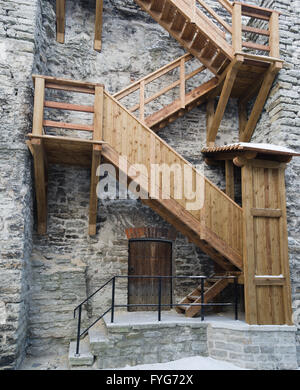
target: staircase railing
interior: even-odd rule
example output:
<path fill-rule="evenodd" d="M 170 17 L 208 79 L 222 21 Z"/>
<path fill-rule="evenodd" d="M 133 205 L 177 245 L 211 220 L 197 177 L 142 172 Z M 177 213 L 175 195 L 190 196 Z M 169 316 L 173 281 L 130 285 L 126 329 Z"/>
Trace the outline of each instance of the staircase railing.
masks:
<path fill-rule="evenodd" d="M 224 275 L 226 276 L 212 276 L 216 279 L 229 279 L 233 280 L 234 286 L 234 302 L 216 302 L 204 303 L 204 288 L 205 280 L 210 278 L 206 276 L 162 276 L 158 275 L 154 276 L 144 275 L 115 275 L 77 306 L 74 310 L 74 320 L 76 317 L 76 312 L 78 311 L 77 333 L 76 340 L 76 356 L 80 356 L 80 338 L 86 334 L 89 330 L 107 314 L 111 311 L 111 323 L 114 323 L 115 315 L 115 309 L 118 308 L 145 307 L 157 307 L 158 315 L 158 321 L 161 322 L 161 312 L 163 307 L 192 306 L 197 306 L 201 307 L 201 321 L 204 321 L 205 317 L 205 307 L 228 306 L 234 306 L 234 316 L 235 320 L 238 320 L 238 276 Z M 116 304 L 115 302 L 116 280 L 121 278 L 130 279 L 154 279 L 158 280 L 157 287 L 157 292 L 158 302 L 151 304 Z M 163 280 L 167 280 L 180 279 L 199 280 L 201 288 L 200 296 L 201 298 L 201 303 L 191 303 L 187 304 L 181 303 L 176 304 L 171 301 L 169 304 L 162 303 L 162 284 Z M 111 296 L 112 305 L 103 313 L 90 325 L 82 331 L 81 329 L 82 307 L 85 304 L 105 287 L 111 283 L 111 289 L 112 287 Z"/>
<path fill-rule="evenodd" d="M 145 120 L 145 106 L 151 102 L 157 99 L 171 90 L 179 86 L 179 97 L 181 105 L 181 108 L 185 108 L 186 102 L 186 82 L 191 79 L 206 69 L 205 65 L 198 67 L 193 71 L 187 74 L 185 68 L 185 64 L 193 59 L 192 54 L 185 54 L 177 59 L 133 83 L 119 92 L 112 96 L 119 101 L 129 96 L 134 92 L 139 91 L 139 103 L 128 109 L 132 114 L 138 110 L 139 110 L 139 118 L 143 123 Z M 177 68 L 179 69 L 179 79 L 171 83 L 150 96 L 145 97 L 145 87 L 149 84 L 161 78 Z"/>

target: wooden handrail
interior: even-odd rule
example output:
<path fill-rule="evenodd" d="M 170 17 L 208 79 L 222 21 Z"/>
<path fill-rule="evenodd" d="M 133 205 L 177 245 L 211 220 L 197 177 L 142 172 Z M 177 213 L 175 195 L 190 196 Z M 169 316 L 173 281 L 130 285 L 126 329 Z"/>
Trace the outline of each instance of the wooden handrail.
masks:
<path fill-rule="evenodd" d="M 185 63 L 191 60 L 193 56 L 189 54 L 186 54 L 168 64 L 147 76 L 135 82 L 131 85 L 112 96 L 119 101 L 128 96 L 134 92 L 139 90 L 139 103 L 130 108 L 129 111 L 132 113 L 139 110 L 139 119 L 143 122 L 145 119 L 145 106 L 152 101 L 163 95 L 175 87 L 180 86 L 180 96 L 181 108 L 185 108 L 185 85 L 188 80 L 205 70 L 206 66 L 202 66 L 187 74 L 186 75 L 185 68 Z M 163 88 L 149 97 L 145 98 L 145 86 L 155 80 L 156 80 L 172 70 L 177 68 L 181 69 L 180 70 L 180 75 L 179 79 Z"/>
<path fill-rule="evenodd" d="M 147 104 L 156 99 L 162 95 L 166 93 L 172 89 L 180 85 L 181 80 L 177 80 L 166 87 L 162 89 L 156 93 L 146 99 L 145 100 L 145 104 Z M 202 67 L 198 68 L 192 72 L 187 75 L 185 75 L 185 81 L 187 81 L 193 77 L 197 74 L 200 73 L 206 69 L 206 67 L 204 66 L 200 66 Z M 128 111 L 133 112 L 134 112 L 139 109 L 140 105 L 141 104 L 138 104 L 134 106 Z M 122 99 L 118 99 L 116 100 L 120 100 Z"/>
<path fill-rule="evenodd" d="M 217 0 L 223 7 L 224 8 L 231 14 L 232 14 L 233 8 L 233 6 L 231 2 L 227 0 Z"/>
<path fill-rule="evenodd" d="M 228 32 L 232 33 L 232 29 L 230 25 L 226 22 L 210 7 L 202 0 L 195 0 L 215 19 L 215 20 L 225 28 Z"/>
<path fill-rule="evenodd" d="M 145 81 L 145 85 L 153 81 L 179 66 L 181 59 L 184 59 L 186 63 L 187 62 L 189 61 L 194 57 L 190 54 L 188 53 L 167 64 L 159 69 L 155 71 L 135 82 L 130 85 L 122 90 L 113 95 L 114 99 L 120 100 L 134 92 L 138 90 L 140 85 L 141 81 Z"/>

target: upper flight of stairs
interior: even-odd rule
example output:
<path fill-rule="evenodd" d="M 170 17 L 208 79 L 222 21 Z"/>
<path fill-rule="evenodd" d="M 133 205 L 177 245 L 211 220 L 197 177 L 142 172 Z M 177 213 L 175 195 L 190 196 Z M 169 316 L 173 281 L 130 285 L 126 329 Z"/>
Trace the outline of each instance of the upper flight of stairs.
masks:
<path fill-rule="evenodd" d="M 225 38 L 225 33 L 214 25 L 206 16 L 193 6 L 194 1 L 188 0 L 134 0 L 147 12 L 179 42 L 186 50 L 197 58 L 214 74 L 220 74 L 229 64 L 233 58 L 234 52 L 232 47 L 228 43 Z"/>

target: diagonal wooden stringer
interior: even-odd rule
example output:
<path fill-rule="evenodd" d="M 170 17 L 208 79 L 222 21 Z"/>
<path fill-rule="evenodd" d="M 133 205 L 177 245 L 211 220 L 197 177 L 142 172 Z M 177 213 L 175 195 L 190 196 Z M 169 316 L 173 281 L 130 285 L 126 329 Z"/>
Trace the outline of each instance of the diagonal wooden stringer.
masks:
<path fill-rule="evenodd" d="M 282 62 L 276 62 L 271 64 L 265 74 L 259 91 L 251 113 L 249 118 L 243 129 L 240 133 L 240 142 L 249 142 L 251 139 L 256 126 L 261 114 L 263 108 L 268 96 L 274 80 L 277 74 L 282 67 Z M 244 104 L 244 101 L 241 101 L 240 104 Z"/>
<path fill-rule="evenodd" d="M 233 86 L 235 82 L 238 71 L 244 60 L 244 57 L 241 55 L 237 55 L 233 61 L 226 71 L 225 79 L 222 90 L 216 110 L 215 114 L 211 107 L 207 115 L 208 122 L 207 133 L 207 142 L 208 146 L 214 144 L 220 124 L 222 120 Z"/>
<path fill-rule="evenodd" d="M 99 177 L 97 174 L 97 169 L 99 166 L 101 161 L 101 157 L 102 145 L 93 145 L 92 158 L 91 174 L 90 195 L 89 223 L 89 235 L 96 235 L 96 225 L 98 205 L 97 188 L 99 181 Z M 103 137 L 103 93 L 104 89 L 103 86 L 96 86 L 95 89 L 94 112 L 94 124 L 93 141 L 101 141 Z"/>

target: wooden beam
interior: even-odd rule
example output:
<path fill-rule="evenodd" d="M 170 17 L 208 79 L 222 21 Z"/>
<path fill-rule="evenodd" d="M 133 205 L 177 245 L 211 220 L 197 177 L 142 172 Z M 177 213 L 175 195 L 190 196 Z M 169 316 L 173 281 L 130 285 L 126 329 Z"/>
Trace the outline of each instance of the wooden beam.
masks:
<path fill-rule="evenodd" d="M 57 42 L 62 43 L 64 43 L 65 37 L 65 0 L 56 0 L 56 38 Z"/>
<path fill-rule="evenodd" d="M 240 135 L 240 141 L 245 142 L 250 142 L 251 139 L 256 126 L 271 88 L 275 77 L 279 70 L 275 63 L 269 67 L 269 68 L 265 75 L 260 89 L 254 105 L 248 121 L 246 127 Z"/>
<path fill-rule="evenodd" d="M 99 51 L 101 51 L 102 45 L 102 37 L 103 17 L 103 0 L 96 0 L 96 4 L 95 27 L 95 33 L 94 46 L 94 50 Z"/>
<path fill-rule="evenodd" d="M 92 160 L 91 174 L 90 195 L 89 218 L 89 235 L 91 236 L 96 235 L 96 226 L 98 206 L 97 187 L 99 181 L 99 177 L 96 173 L 101 161 L 101 151 L 102 147 L 98 145 L 93 145 Z"/>
<path fill-rule="evenodd" d="M 226 160 L 225 163 L 225 168 L 226 186 L 226 193 L 231 199 L 235 200 L 235 196 L 234 179 L 234 166 L 232 160 Z"/>
<path fill-rule="evenodd" d="M 233 3 L 232 22 L 232 45 L 234 49 L 235 53 L 237 51 L 241 51 L 242 49 L 242 5 L 237 3 Z"/>
<path fill-rule="evenodd" d="M 34 139 L 30 141 L 33 150 L 34 164 L 35 185 L 37 208 L 37 228 L 38 234 L 46 234 L 47 228 L 47 176 L 45 160 L 46 159 L 43 145 L 43 141 L 39 139 Z"/>
<path fill-rule="evenodd" d="M 248 120 L 247 111 L 247 104 L 248 103 L 239 101 L 238 106 L 239 124 L 239 134 L 241 134 L 244 130 L 246 126 Z"/>
<path fill-rule="evenodd" d="M 222 119 L 224 115 L 225 109 L 227 104 L 234 84 L 239 68 L 243 62 L 243 57 L 238 55 L 229 67 L 229 69 L 225 79 L 221 94 L 214 117 L 212 121 L 211 127 L 207 130 L 207 143 L 214 143 L 216 138 L 217 133 Z"/>
<path fill-rule="evenodd" d="M 261 208 L 252 208 L 251 211 L 252 216 L 256 217 L 275 218 L 280 218 L 282 215 L 282 210 L 280 209 Z"/>

